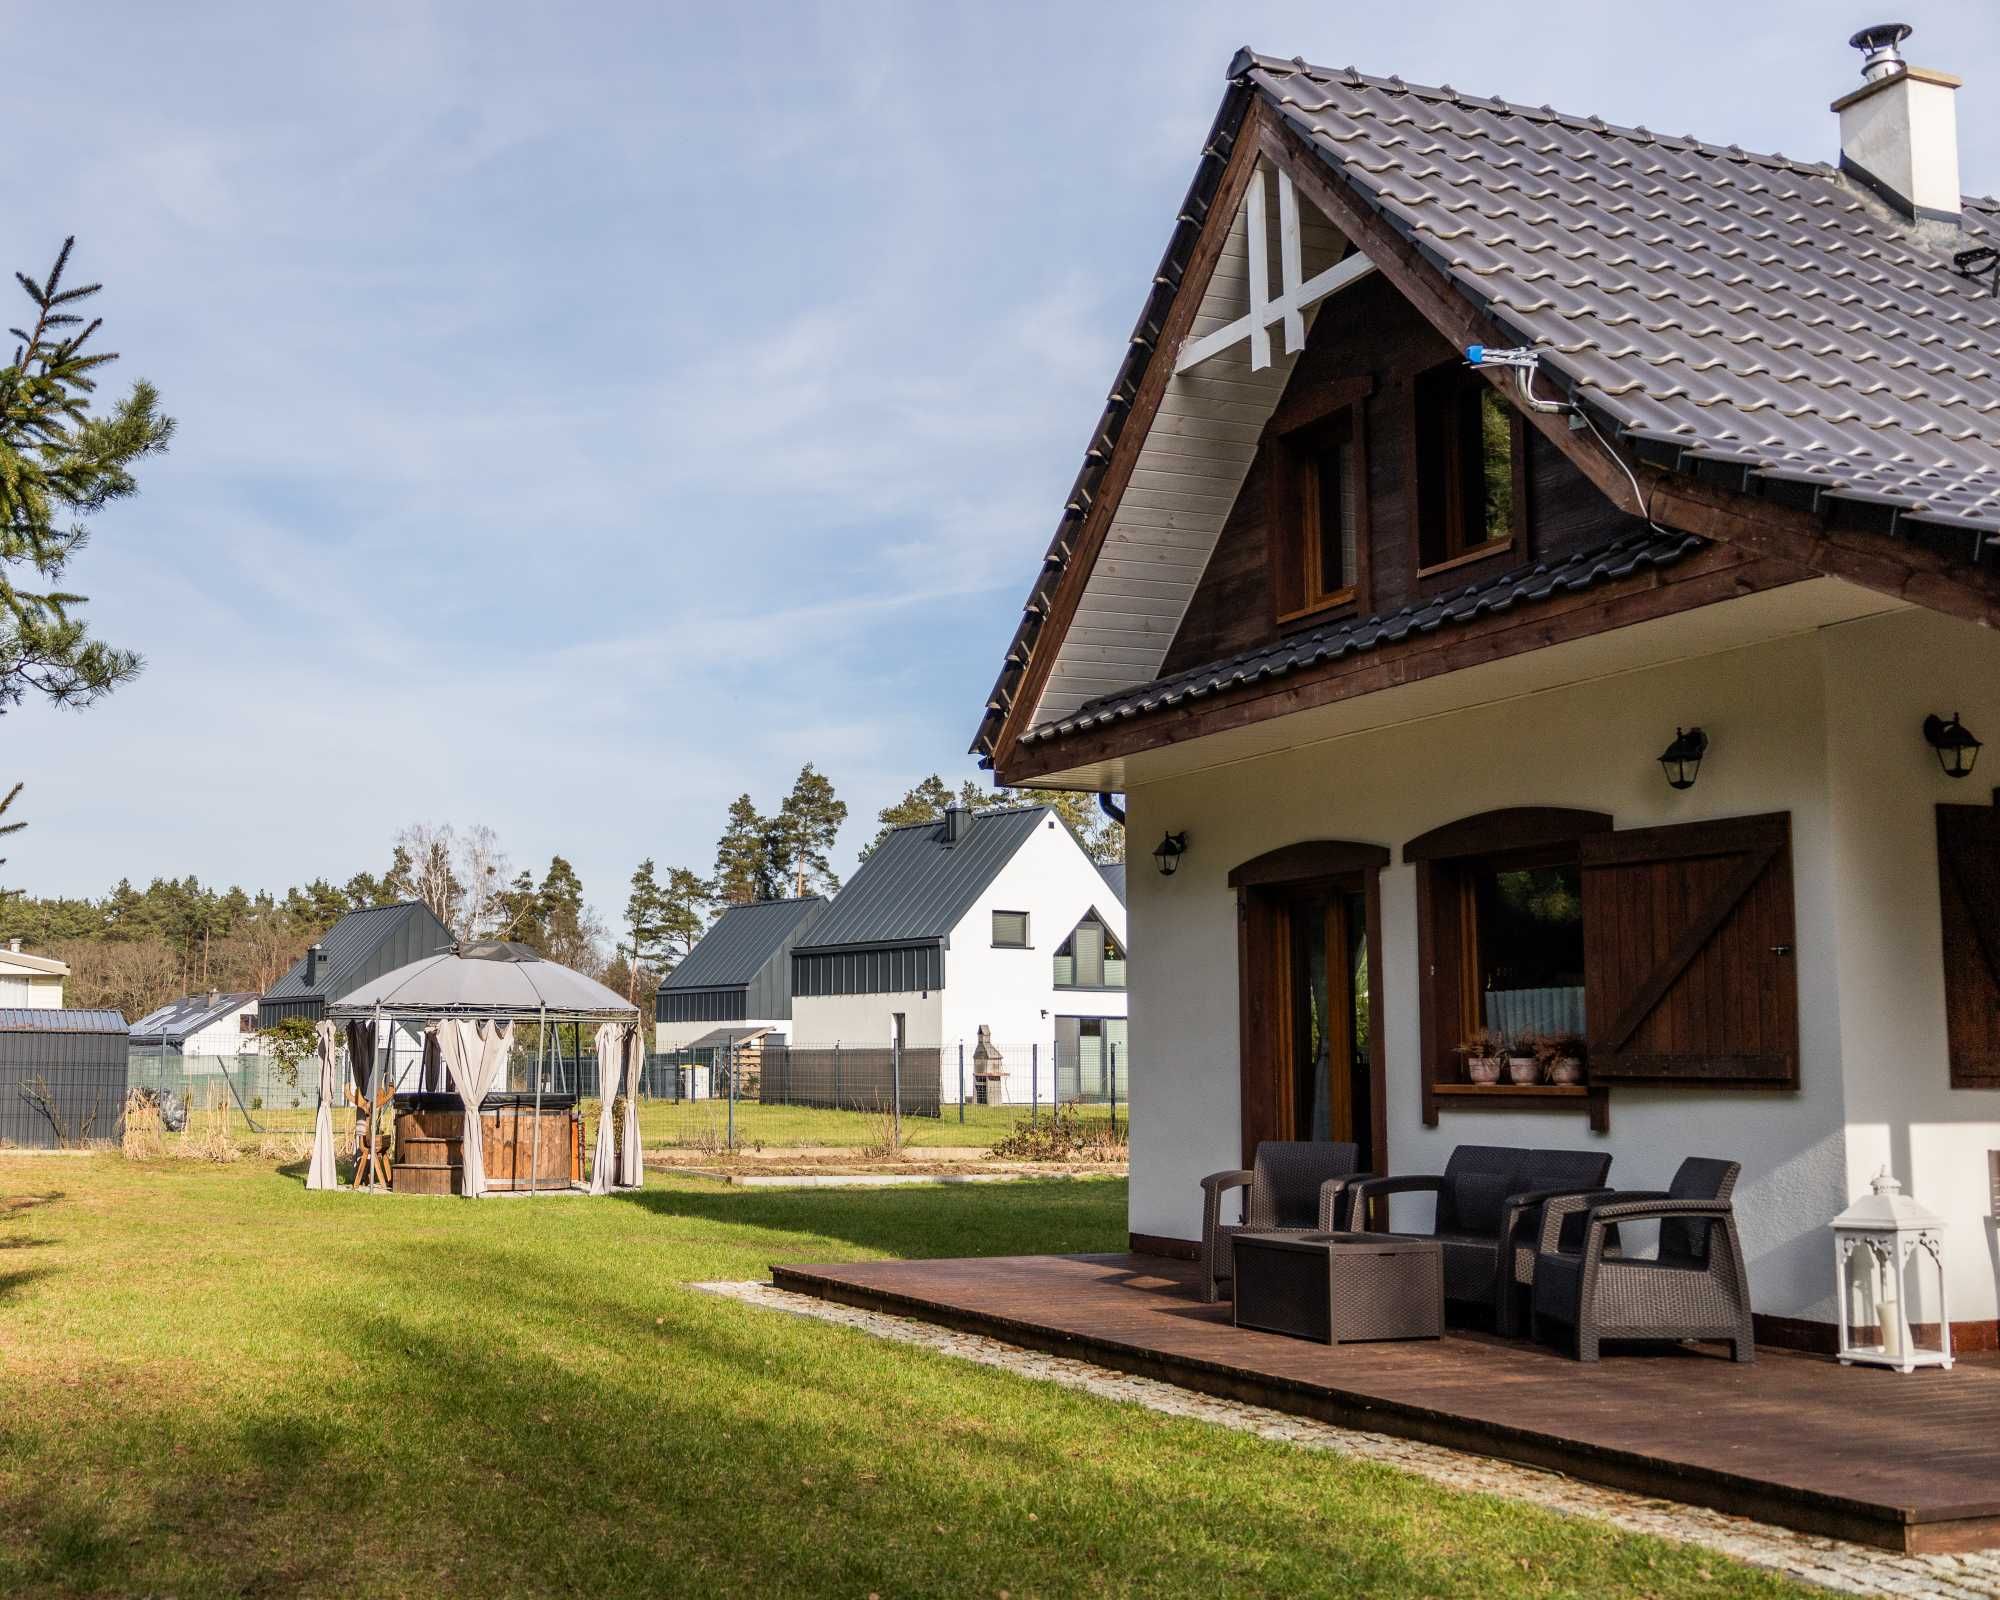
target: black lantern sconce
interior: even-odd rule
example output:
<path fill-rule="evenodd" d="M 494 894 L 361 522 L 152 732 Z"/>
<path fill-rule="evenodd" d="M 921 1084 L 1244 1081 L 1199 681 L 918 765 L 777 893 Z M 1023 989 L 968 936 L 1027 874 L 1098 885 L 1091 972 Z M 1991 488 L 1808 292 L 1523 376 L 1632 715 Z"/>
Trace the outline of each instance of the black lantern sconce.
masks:
<path fill-rule="evenodd" d="M 1972 772 L 1982 743 L 1963 723 L 1955 711 L 1948 719 L 1933 714 L 1926 717 L 1922 730 L 1925 739 L 1935 753 L 1945 774 L 1954 779 L 1966 777 Z"/>
<path fill-rule="evenodd" d="M 1675 738 L 1658 759 L 1671 787 L 1677 791 L 1690 789 L 1696 781 L 1701 763 L 1708 747 L 1708 740 L 1704 730 L 1699 727 L 1684 729 L 1677 727 Z"/>
<path fill-rule="evenodd" d="M 1161 876 L 1170 877 L 1175 874 L 1187 847 L 1187 833 L 1167 832 L 1152 854 Z"/>

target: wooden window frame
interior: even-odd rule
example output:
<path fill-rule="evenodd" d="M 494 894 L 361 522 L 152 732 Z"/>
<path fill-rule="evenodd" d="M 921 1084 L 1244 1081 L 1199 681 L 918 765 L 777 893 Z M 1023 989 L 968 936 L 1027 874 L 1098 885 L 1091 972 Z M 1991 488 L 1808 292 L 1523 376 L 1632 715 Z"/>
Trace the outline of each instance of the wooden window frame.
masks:
<path fill-rule="evenodd" d="M 1940 954 L 1949 1088 L 1992 1091 L 2000 1088 L 2000 1025 L 1994 1014 L 2000 1007 L 2000 912 L 1993 889 L 2000 872 L 2000 789 L 1995 789 L 1993 807 L 1939 804 L 1935 807 L 1940 903 Z"/>
<path fill-rule="evenodd" d="M 1387 848 L 1359 841 L 1309 840 L 1281 847 L 1239 864 L 1227 876 L 1228 886 L 1236 892 L 1238 912 L 1239 1120 L 1243 1164 L 1252 1165 L 1259 1141 L 1295 1137 L 1291 1093 L 1263 1065 L 1290 1057 L 1290 990 L 1292 965 L 1286 919 L 1287 895 L 1322 887 L 1362 893 L 1369 966 L 1369 1048 L 1371 1165 L 1376 1172 L 1389 1171 L 1386 1066 L 1383 1033 L 1383 962 L 1380 872 L 1392 859 Z"/>
<path fill-rule="evenodd" d="M 1025 950 L 1032 948 L 1032 930 L 1030 913 L 1023 910 L 994 909 L 991 914 L 992 949 Z M 999 920 L 1003 917 L 1019 917 L 1021 921 L 1022 936 L 1019 942 L 1003 941 L 999 938 Z"/>
<path fill-rule="evenodd" d="M 1420 581 L 1505 555 L 1528 551 L 1529 486 L 1527 421 L 1499 387 L 1456 360 L 1435 365 L 1411 376 L 1406 471 L 1411 558 Z M 1421 463 L 1422 439 L 1427 428 L 1435 425 L 1434 408 L 1425 400 L 1425 385 L 1445 374 L 1459 375 L 1466 384 L 1478 383 L 1489 387 L 1510 412 L 1510 466 L 1513 482 L 1509 538 L 1483 542 L 1474 547 L 1457 549 L 1433 562 L 1424 561 L 1424 532 L 1426 501 Z M 1463 444 L 1455 428 L 1447 432 L 1447 450 L 1454 459 L 1444 475 L 1448 495 L 1455 499 L 1459 477 L 1455 459 Z M 1457 519 L 1447 513 L 1447 523 Z"/>
<path fill-rule="evenodd" d="M 1442 1103 L 1549 1110 L 1571 1105 L 1587 1111 L 1592 1131 L 1608 1132 L 1608 1095 L 1602 1085 L 1477 1085 L 1459 1082 L 1455 1070 L 1456 1046 L 1481 1019 L 1467 1020 L 1466 968 L 1472 959 L 1476 922 L 1470 903 L 1473 887 L 1467 867 L 1497 859 L 1512 867 L 1574 859 L 1584 836 L 1612 831 L 1613 819 L 1609 814 L 1565 808 L 1529 807 L 1494 810 L 1447 823 L 1405 843 L 1402 859 L 1416 867 L 1418 958 L 1419 1040 L 1423 1122 L 1433 1128 L 1438 1122 Z"/>
<path fill-rule="evenodd" d="M 1365 607 L 1371 590 L 1371 528 L 1365 400 L 1372 391 L 1372 380 L 1364 376 L 1321 383 L 1279 410 L 1265 434 L 1264 463 L 1268 491 L 1267 540 L 1275 623 L 1285 629 Z M 1355 523 L 1353 568 L 1341 590 L 1319 592 L 1320 552 L 1316 497 L 1301 486 L 1320 452 L 1317 436 L 1343 416 L 1347 423 Z M 1298 573 L 1301 604 L 1286 605 L 1287 573 Z"/>

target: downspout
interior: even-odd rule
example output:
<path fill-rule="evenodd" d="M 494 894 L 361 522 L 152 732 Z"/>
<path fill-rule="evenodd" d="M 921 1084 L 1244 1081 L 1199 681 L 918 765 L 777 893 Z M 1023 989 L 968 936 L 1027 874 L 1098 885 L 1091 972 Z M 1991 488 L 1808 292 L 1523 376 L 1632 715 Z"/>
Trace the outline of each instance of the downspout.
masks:
<path fill-rule="evenodd" d="M 1097 798 L 1100 808 L 1105 816 L 1122 827 L 1126 821 L 1126 812 L 1124 806 L 1119 803 L 1111 791 L 1098 792 Z"/>

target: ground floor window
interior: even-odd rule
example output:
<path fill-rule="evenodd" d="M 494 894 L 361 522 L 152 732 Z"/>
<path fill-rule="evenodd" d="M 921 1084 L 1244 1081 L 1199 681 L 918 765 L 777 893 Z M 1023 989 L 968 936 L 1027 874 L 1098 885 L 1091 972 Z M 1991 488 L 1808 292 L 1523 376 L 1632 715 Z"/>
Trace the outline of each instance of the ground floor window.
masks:
<path fill-rule="evenodd" d="M 1121 1103 L 1128 1097 L 1130 1068 L 1125 1017 L 1057 1016 L 1055 1020 L 1055 1090 L 1058 1101 L 1094 1104 Z"/>

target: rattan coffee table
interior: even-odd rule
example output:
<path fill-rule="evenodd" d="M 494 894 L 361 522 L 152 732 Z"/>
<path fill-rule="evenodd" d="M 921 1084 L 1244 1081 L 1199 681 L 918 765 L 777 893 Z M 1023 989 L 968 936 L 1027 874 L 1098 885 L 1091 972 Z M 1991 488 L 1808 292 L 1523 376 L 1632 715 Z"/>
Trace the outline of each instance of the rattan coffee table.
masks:
<path fill-rule="evenodd" d="M 1328 1343 L 1442 1337 L 1443 1329 L 1442 1251 L 1436 1241 L 1363 1233 L 1244 1233 L 1232 1240 L 1235 1325 Z"/>

